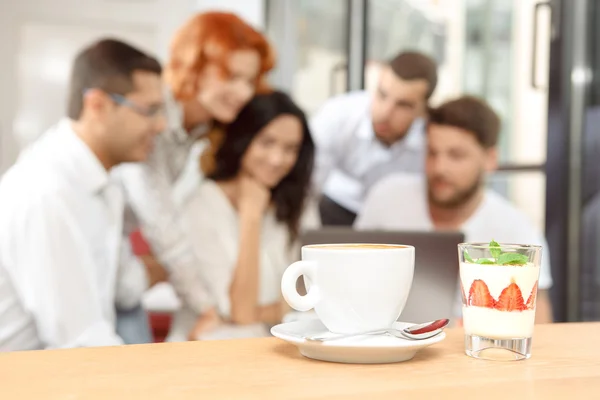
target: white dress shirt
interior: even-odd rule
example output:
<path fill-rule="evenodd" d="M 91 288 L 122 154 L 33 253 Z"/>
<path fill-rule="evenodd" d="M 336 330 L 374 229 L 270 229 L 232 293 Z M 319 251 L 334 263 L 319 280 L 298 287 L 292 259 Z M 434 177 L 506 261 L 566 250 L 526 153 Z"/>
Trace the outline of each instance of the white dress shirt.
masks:
<path fill-rule="evenodd" d="M 0 183 L 0 299 L 0 334 L 0 350 L 23 350 L 35 348 L 63 348 L 123 344 L 115 332 L 115 303 L 126 308 L 138 303 L 148 283 L 143 266 L 131 254 L 130 249 L 121 248 L 122 239 L 123 199 L 118 185 L 112 184 L 108 173 L 85 143 L 75 134 L 68 119 L 63 119 L 23 153 L 15 165 L 5 174 Z"/>
<path fill-rule="evenodd" d="M 367 198 L 362 211 L 355 222 L 355 228 L 360 229 L 378 229 L 416 231 L 430 231 L 435 229 L 429 213 L 428 200 L 425 178 L 401 174 L 396 174 L 383 180 L 372 189 Z M 466 222 L 462 225 L 461 230 L 465 233 L 465 242 L 482 242 L 487 243 L 493 239 L 499 242 L 541 245 L 543 250 L 540 272 L 539 289 L 549 289 L 552 285 L 549 251 L 545 238 L 534 226 L 526 215 L 497 193 L 491 190 L 486 190 L 483 200 L 478 208 Z"/>
<path fill-rule="evenodd" d="M 188 234 L 181 226 L 181 207 L 204 178 L 199 167 L 199 156 L 206 144 L 206 140 L 198 139 L 206 133 L 207 127 L 201 127 L 188 134 L 183 127 L 183 112 L 168 90 L 165 94 L 167 110 L 168 129 L 156 138 L 155 148 L 147 162 L 119 166 L 115 172 L 122 184 L 126 198 L 126 231 L 140 228 L 144 237 L 149 243 L 154 255 L 164 267 L 168 269 L 170 282 L 178 296 L 198 314 L 214 304 L 214 300 L 198 270 L 199 259 L 193 250 L 192 241 Z"/>
<path fill-rule="evenodd" d="M 424 168 L 424 131 L 425 125 L 424 120 L 419 119 L 414 122 L 405 138 L 388 147 L 381 143 L 374 134 L 371 116 L 371 94 L 360 90 L 329 99 L 310 121 L 311 130 L 317 149 L 315 172 L 315 183 L 318 190 L 345 208 L 356 213 L 360 211 L 364 198 L 370 187 L 383 177 L 394 172 L 421 172 Z"/>

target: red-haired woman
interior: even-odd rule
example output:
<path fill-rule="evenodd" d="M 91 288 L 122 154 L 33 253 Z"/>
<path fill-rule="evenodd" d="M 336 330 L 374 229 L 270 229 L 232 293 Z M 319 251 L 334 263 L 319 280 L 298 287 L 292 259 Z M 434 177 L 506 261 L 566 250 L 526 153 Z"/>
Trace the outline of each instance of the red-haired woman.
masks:
<path fill-rule="evenodd" d="M 194 253 L 190 238 L 180 226 L 178 212 L 189 176 L 185 173 L 187 165 L 193 165 L 192 171 L 198 171 L 198 155 L 204 147 L 209 146 L 206 160 L 210 160 L 220 141 L 222 133 L 221 126 L 232 121 L 255 93 L 268 91 L 264 75 L 274 67 L 274 53 L 264 36 L 234 14 L 221 12 L 209 12 L 195 15 L 177 32 L 172 42 L 169 59 L 164 75 L 167 84 L 166 109 L 169 130 L 157 138 L 152 156 L 145 164 L 125 166 L 118 172 L 124 187 L 130 211 L 127 215 L 131 227 L 139 227 L 157 260 L 167 269 L 171 282 L 182 302 L 200 316 L 199 325 L 210 324 L 214 317 L 214 297 L 210 291 L 210 285 L 198 271 L 198 258 Z M 188 187 L 195 188 L 201 175 L 196 174 Z M 211 166 L 207 164 L 202 166 L 207 171 Z"/>

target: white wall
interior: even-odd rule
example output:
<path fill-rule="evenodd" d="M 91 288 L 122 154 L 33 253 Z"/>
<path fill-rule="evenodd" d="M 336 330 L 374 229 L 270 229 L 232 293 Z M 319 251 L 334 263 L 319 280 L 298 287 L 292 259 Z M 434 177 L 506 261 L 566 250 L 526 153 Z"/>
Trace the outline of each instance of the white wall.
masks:
<path fill-rule="evenodd" d="M 22 147 L 39 135 L 53 122 L 64 114 L 68 75 L 73 56 L 82 46 L 100 37 L 111 35 L 129 41 L 159 56 L 163 61 L 166 57 L 168 46 L 174 31 L 195 9 L 195 0 L 160 0 L 148 1 L 126 0 L 115 1 L 97 0 L 21 0 L 11 3 L 6 9 L 6 0 L 0 0 L 0 52 L 3 61 L 0 65 L 0 145 L 0 174 L 13 163 Z"/>
<path fill-rule="evenodd" d="M 261 30 L 265 28 L 265 0 L 196 0 L 196 10 L 199 11 L 220 10 L 233 12 L 237 14 L 242 18 Z"/>

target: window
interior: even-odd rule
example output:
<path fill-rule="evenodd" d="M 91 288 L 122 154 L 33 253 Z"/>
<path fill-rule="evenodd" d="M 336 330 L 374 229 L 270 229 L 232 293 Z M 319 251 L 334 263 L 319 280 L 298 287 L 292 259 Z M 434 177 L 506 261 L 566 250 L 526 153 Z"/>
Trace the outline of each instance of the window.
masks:
<path fill-rule="evenodd" d="M 289 90 L 294 98 L 308 114 L 313 114 L 329 97 L 346 92 L 348 53 L 348 0 L 275 0 L 268 3 L 267 33 L 276 47 L 278 55 L 278 64 L 273 76 L 273 83 L 277 86 Z"/>

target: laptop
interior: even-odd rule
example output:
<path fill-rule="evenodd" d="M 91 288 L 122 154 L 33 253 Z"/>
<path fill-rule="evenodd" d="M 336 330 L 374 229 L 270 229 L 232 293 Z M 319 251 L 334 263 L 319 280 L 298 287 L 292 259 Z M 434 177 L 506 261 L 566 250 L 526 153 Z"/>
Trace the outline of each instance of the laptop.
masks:
<path fill-rule="evenodd" d="M 410 293 L 405 307 L 399 319 L 400 321 L 418 323 L 443 318 L 447 318 L 455 322 L 460 291 L 459 280 L 459 269 L 457 244 L 464 242 L 464 234 L 460 232 L 428 232 L 355 230 L 345 227 L 326 227 L 321 229 L 305 231 L 300 238 L 303 245 L 316 244 L 343 243 L 374 243 L 411 245 L 415 247 L 415 269 Z"/>

